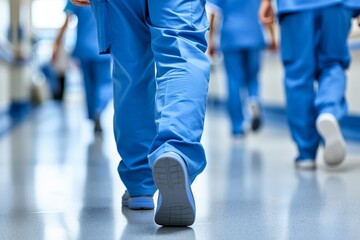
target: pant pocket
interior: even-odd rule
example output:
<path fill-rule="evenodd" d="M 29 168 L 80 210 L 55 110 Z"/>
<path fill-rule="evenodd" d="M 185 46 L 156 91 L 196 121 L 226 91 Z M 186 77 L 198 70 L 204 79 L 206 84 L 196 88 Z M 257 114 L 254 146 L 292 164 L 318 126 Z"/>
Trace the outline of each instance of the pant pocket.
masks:
<path fill-rule="evenodd" d="M 112 42 L 111 25 L 109 19 L 108 9 L 109 7 L 107 0 L 91 0 L 91 5 L 96 19 L 97 25 L 97 31 L 99 47 L 99 53 L 101 54 L 105 54 L 110 53 L 111 46 Z"/>
<path fill-rule="evenodd" d="M 192 0 L 191 3 L 191 21 L 192 27 L 194 27 L 196 29 L 204 29 L 209 27 L 209 23 L 207 17 L 205 9 L 205 6 L 206 0 Z"/>
<path fill-rule="evenodd" d="M 292 32 L 293 26 L 291 25 L 291 21 L 288 21 L 289 16 L 284 14 L 279 17 L 280 29 L 281 39 L 280 43 L 281 49 L 281 53 L 282 61 L 285 63 L 291 61 L 293 57 L 292 48 L 292 41 L 293 43 L 292 36 Z"/>

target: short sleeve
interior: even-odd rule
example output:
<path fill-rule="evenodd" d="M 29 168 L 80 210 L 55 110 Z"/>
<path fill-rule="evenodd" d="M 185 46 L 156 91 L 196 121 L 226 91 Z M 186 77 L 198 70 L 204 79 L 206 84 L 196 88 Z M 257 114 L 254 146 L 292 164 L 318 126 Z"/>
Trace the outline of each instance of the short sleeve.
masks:
<path fill-rule="evenodd" d="M 207 0 L 208 4 L 209 2 L 211 6 L 212 4 L 218 6 L 219 6 L 220 2 L 220 0 Z"/>
<path fill-rule="evenodd" d="M 69 13 L 77 14 L 78 9 L 79 7 L 75 5 L 69 0 L 68 0 L 66 5 L 64 9 L 64 12 Z"/>

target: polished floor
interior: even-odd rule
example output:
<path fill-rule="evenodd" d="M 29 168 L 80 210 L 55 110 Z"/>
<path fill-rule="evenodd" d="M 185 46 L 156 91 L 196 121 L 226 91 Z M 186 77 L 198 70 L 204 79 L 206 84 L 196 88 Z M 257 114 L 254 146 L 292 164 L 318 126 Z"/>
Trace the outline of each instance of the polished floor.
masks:
<path fill-rule="evenodd" d="M 112 134 L 112 114 L 110 106 L 102 118 L 105 125 L 105 131 L 102 138 L 94 137 L 91 124 L 87 122 L 81 101 L 74 101 L 61 105 L 50 102 L 35 110 L 29 119 L 0 138 L 0 240 L 36 239 L 218 239 L 360 239 L 360 143 L 348 143 L 348 156 L 345 163 L 337 168 L 331 169 L 324 165 L 320 151 L 317 172 L 303 172 L 295 170 L 293 164 L 295 150 L 288 133 L 286 124 L 268 119 L 265 128 L 258 134 L 249 136 L 243 141 L 234 141 L 228 133 L 229 124 L 222 110 L 212 108 L 208 109 L 203 140 L 208 159 L 208 165 L 203 174 L 198 177 L 193 186 L 197 207 L 197 218 L 195 224 L 188 228 L 159 228 L 153 221 L 153 211 L 131 211 L 121 206 L 121 196 L 125 189 L 118 177 L 116 169 L 119 160 Z"/>

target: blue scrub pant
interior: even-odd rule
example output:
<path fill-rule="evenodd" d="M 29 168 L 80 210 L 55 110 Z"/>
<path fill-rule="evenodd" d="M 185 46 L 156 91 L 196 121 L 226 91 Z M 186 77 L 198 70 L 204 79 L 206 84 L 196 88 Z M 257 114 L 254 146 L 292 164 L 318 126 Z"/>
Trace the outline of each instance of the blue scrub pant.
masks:
<path fill-rule="evenodd" d="M 98 61 L 94 60 L 80 60 L 81 68 L 83 75 L 84 82 L 87 107 L 88 117 L 89 119 L 94 120 L 99 117 L 102 112 L 105 108 L 112 97 L 112 91 L 111 66 L 110 59 L 106 60 L 102 60 Z"/>
<path fill-rule="evenodd" d="M 173 0 L 169 1 L 149 0 L 93 0 L 93 6 L 99 29 L 100 50 L 104 52 L 110 51 L 114 60 L 113 80 L 114 84 L 114 105 L 115 109 L 114 124 L 114 130 L 118 151 L 122 159 L 118 167 L 119 174 L 129 192 L 130 196 L 151 195 L 156 191 L 152 175 L 151 166 L 158 157 L 165 152 L 173 151 L 182 156 L 186 162 L 191 180 L 195 178 L 204 168 L 206 164 L 205 153 L 200 141 L 203 129 L 210 65 L 205 54 L 207 43 L 205 37 L 208 26 L 205 10 L 205 0 Z"/>
<path fill-rule="evenodd" d="M 337 5 L 329 7 L 315 10 L 310 10 L 280 15 L 281 35 L 282 40 L 281 45 L 283 63 L 285 68 L 285 85 L 287 105 L 287 114 L 292 136 L 297 145 L 299 153 L 298 159 L 315 159 L 320 139 L 315 126 L 318 115 L 322 113 L 331 113 L 339 120 L 346 114 L 347 110 L 345 97 L 346 83 L 346 79 L 345 70 L 349 67 L 350 59 L 347 43 L 347 38 L 351 23 L 347 13 L 341 5 Z"/>
<path fill-rule="evenodd" d="M 243 105 L 245 97 L 240 94 L 245 93 L 249 99 L 253 99 L 259 102 L 258 77 L 260 58 L 260 49 L 245 49 L 241 50 L 223 51 L 224 63 L 227 75 L 228 91 L 227 108 L 231 121 L 233 134 L 244 133 L 243 125 L 244 119 L 244 107 Z"/>

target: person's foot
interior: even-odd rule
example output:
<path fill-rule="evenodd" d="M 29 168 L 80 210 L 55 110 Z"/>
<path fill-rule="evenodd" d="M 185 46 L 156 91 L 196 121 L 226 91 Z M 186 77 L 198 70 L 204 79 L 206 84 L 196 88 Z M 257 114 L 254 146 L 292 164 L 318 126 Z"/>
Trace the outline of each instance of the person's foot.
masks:
<path fill-rule="evenodd" d="M 316 168 L 316 164 L 314 159 L 299 159 L 295 161 L 295 165 L 297 169 L 302 170 L 315 170 Z"/>
<path fill-rule="evenodd" d="M 242 127 L 244 128 L 237 129 L 233 128 L 231 134 L 232 132 L 232 137 L 235 138 L 243 138 L 245 137 L 247 132 L 248 132 L 246 127 Z"/>
<path fill-rule="evenodd" d="M 130 196 L 127 190 L 126 190 L 122 197 L 122 205 L 130 209 L 135 210 L 150 210 L 154 209 L 154 205 L 153 198 L 152 196 L 142 196 L 130 197 Z"/>
<path fill-rule="evenodd" d="M 324 152 L 324 159 L 327 164 L 331 166 L 338 165 L 345 159 L 346 153 L 346 146 L 345 141 L 343 137 L 338 123 L 336 119 L 333 114 L 327 113 L 323 113 L 317 118 L 316 125 L 318 131 L 325 143 Z"/>
<path fill-rule="evenodd" d="M 155 221 L 158 225 L 169 226 L 189 226 L 193 224 L 195 220 L 195 203 L 190 184 L 191 185 L 186 164 L 184 160 L 177 154 L 173 152 L 166 152 L 154 162 L 153 169 L 153 177 L 156 185 L 159 190 L 159 194 L 158 203 L 155 215 Z"/>
<path fill-rule="evenodd" d="M 103 131 L 100 120 L 100 118 L 95 118 L 94 121 L 94 132 L 97 134 L 101 134 Z"/>
<path fill-rule="evenodd" d="M 233 132 L 232 135 L 232 143 L 236 145 L 241 145 L 245 143 L 246 139 L 246 133 L 243 131 L 239 132 L 235 132 L 237 133 Z"/>
<path fill-rule="evenodd" d="M 259 130 L 262 126 L 262 121 L 260 105 L 257 101 L 251 101 L 250 103 L 249 101 L 250 117 L 250 124 L 251 130 L 255 132 Z"/>

